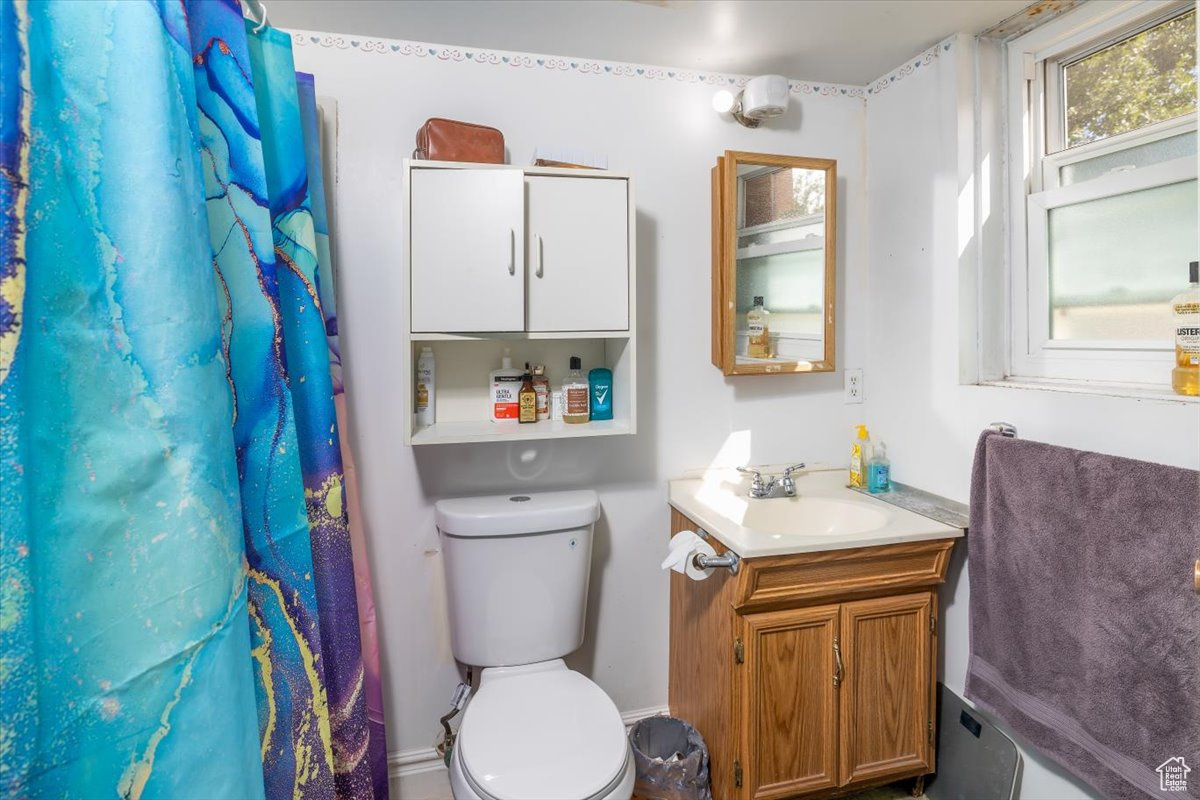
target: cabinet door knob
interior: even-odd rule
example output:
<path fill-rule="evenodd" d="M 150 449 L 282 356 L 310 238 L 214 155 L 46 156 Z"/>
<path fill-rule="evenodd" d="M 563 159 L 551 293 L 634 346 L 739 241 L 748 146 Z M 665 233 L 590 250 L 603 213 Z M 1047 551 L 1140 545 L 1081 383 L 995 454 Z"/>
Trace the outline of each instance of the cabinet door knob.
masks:
<path fill-rule="evenodd" d="M 537 240 L 537 258 L 536 275 L 539 279 L 543 277 L 543 272 L 544 256 L 543 258 L 544 246 L 542 238 L 539 234 L 536 238 Z"/>
<path fill-rule="evenodd" d="M 515 229 L 510 229 L 510 257 L 508 267 L 508 271 L 510 275 L 515 275 L 516 267 L 516 234 Z"/>

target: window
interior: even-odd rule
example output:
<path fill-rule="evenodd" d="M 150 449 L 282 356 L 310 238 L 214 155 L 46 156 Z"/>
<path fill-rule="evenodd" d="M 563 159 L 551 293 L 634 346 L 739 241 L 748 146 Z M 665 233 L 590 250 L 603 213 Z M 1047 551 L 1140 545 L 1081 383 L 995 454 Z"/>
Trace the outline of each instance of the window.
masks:
<path fill-rule="evenodd" d="M 1187 286 L 1187 264 L 1198 257 L 1196 11 L 1193 3 L 1130 2 L 1113 5 L 1089 4 L 1009 44 L 1010 162 L 1025 167 L 1024 181 L 1014 176 L 1012 227 L 1012 308 L 1010 376 L 1156 384 L 1169 383 L 1172 330 L 1168 299 Z"/>

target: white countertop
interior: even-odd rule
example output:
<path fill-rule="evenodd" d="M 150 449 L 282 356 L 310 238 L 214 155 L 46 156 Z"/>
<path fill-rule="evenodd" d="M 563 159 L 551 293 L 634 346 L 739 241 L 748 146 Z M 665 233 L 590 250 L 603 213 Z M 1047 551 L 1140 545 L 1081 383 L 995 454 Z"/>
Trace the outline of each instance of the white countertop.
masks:
<path fill-rule="evenodd" d="M 742 558 L 844 549 L 918 541 L 963 537 L 964 531 L 849 489 L 846 469 L 810 469 L 796 474 L 796 498 L 750 499 L 748 493 L 750 478 L 732 469 L 711 469 L 698 472 L 695 476 L 669 481 L 669 503 Z"/>

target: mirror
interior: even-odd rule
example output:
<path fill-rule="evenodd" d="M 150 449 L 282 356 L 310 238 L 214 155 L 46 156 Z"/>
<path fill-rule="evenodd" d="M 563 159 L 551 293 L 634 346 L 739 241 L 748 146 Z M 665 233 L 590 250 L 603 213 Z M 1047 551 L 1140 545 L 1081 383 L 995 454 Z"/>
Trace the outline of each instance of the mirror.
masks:
<path fill-rule="evenodd" d="M 712 361 L 727 375 L 785 374 L 834 371 L 836 164 L 835 160 L 726 151 L 713 170 L 713 290 Z"/>

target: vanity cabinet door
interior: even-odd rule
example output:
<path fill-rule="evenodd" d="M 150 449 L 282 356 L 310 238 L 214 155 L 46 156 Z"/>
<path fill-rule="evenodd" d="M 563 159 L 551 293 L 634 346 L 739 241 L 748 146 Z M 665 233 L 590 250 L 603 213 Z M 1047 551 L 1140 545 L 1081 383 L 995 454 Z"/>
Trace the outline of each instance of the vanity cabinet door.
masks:
<path fill-rule="evenodd" d="M 832 605 L 750 614 L 744 617 L 745 660 L 742 687 L 743 753 L 745 797 L 763 800 L 788 797 L 838 785 L 836 760 L 837 730 L 834 642 L 838 635 L 839 606 Z"/>
<path fill-rule="evenodd" d="M 525 272 L 522 251 L 524 239 L 524 176 L 520 170 L 492 169 L 412 169 L 410 211 L 411 332 L 509 332 L 525 330 Z"/>
<path fill-rule="evenodd" d="M 527 218 L 526 250 L 528 297 L 527 328 L 530 332 L 627 330 L 629 326 L 629 267 L 628 180 L 614 178 L 526 176 Z"/>
<path fill-rule="evenodd" d="M 866 780 L 899 772 L 910 772 L 919 767 L 932 772 L 931 684 L 934 593 L 926 592 L 843 603 L 841 607 L 840 645 L 845 671 L 840 691 L 840 751 L 841 783 Z"/>

